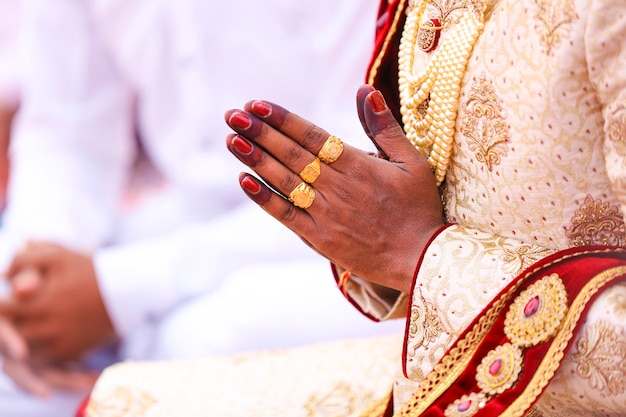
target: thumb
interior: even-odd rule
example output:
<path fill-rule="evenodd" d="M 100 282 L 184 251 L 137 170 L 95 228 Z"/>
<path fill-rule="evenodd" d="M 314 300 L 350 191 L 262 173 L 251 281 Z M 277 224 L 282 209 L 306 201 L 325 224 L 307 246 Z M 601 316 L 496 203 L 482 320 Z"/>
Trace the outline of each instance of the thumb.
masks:
<path fill-rule="evenodd" d="M 16 299 L 23 300 L 29 298 L 37 293 L 41 288 L 43 284 L 43 277 L 39 269 L 32 267 L 26 267 L 17 271 L 10 279 L 13 294 Z"/>
<path fill-rule="evenodd" d="M 366 122 L 365 115 L 365 102 L 368 94 L 374 91 L 374 87 L 368 84 L 364 84 L 358 89 L 356 97 L 357 111 L 359 119 L 364 130 L 368 137 L 373 141 L 373 137 Z"/>
<path fill-rule="evenodd" d="M 402 128 L 393 115 L 386 103 L 380 91 L 376 90 L 371 92 L 366 96 L 364 108 L 364 118 L 374 142 L 379 149 L 386 154 L 391 162 L 396 162 L 405 163 L 410 161 L 414 161 L 416 157 L 423 159 L 425 163 L 425 158 L 417 151 L 407 138 Z"/>

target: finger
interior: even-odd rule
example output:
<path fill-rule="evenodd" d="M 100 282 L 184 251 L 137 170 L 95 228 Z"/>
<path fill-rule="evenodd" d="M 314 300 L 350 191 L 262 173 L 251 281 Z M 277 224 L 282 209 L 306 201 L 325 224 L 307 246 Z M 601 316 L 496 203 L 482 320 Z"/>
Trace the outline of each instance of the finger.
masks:
<path fill-rule="evenodd" d="M 269 177 L 259 172 L 265 168 L 258 166 L 267 164 L 268 169 L 276 169 L 277 165 L 266 159 L 265 151 L 294 174 L 299 175 L 305 167 L 317 157 L 296 141 L 249 113 L 239 110 L 232 110 L 225 113 L 227 122 L 236 132 L 240 133 L 240 137 L 231 137 L 229 143 L 231 151 L 236 150 L 236 156 L 250 167 L 254 169 L 265 179 L 274 183 Z M 259 146 L 263 149 L 253 149 L 251 143 L 244 138 L 250 139 Z"/>
<path fill-rule="evenodd" d="M 376 89 L 370 85 L 364 85 L 359 88 L 357 95 L 357 108 L 359 119 L 363 128 L 372 142 L 378 150 L 378 157 L 385 159 L 389 159 L 385 153 L 380 147 L 376 141 L 367 123 L 365 114 L 366 100 L 368 95 Z"/>
<path fill-rule="evenodd" d="M 286 139 L 297 142 L 299 146 L 305 149 L 312 155 L 317 155 L 330 135 L 327 131 L 308 121 L 280 106 L 266 101 L 257 100 L 246 103 L 244 109 L 257 117 L 276 131 L 280 132 Z M 248 132 L 239 132 L 247 137 L 259 142 L 264 148 L 268 149 L 266 145 L 273 146 L 271 142 L 266 142 L 266 136 L 262 134 L 267 132 L 260 131 L 260 135 L 255 132 L 249 130 Z M 311 158 L 305 158 L 309 163 Z M 251 137 L 247 133 L 252 133 Z M 276 144 L 280 147 L 280 142 Z"/>
<path fill-rule="evenodd" d="M 49 397 L 51 393 L 51 389 L 45 381 L 35 373 L 35 372 L 27 362 L 6 358 L 5 359 L 2 366 L 5 373 L 18 387 L 31 394 L 44 398 Z"/>
<path fill-rule="evenodd" d="M 373 140 L 373 136 L 367 125 L 365 118 L 364 110 L 365 104 L 365 99 L 369 93 L 375 90 L 373 86 L 365 84 L 367 85 L 363 85 L 358 89 L 356 98 L 357 106 L 357 111 L 359 119 L 364 130 L 369 138 Z"/>
<path fill-rule="evenodd" d="M 21 270 L 28 268 L 32 268 L 41 269 L 45 268 L 58 257 L 60 248 L 58 245 L 45 242 L 30 242 L 24 249 L 15 255 L 6 273 L 7 277 L 11 279 Z"/>
<path fill-rule="evenodd" d="M 20 270 L 10 279 L 13 296 L 19 300 L 25 300 L 36 294 L 41 288 L 43 284 L 43 278 L 39 270 L 33 267 L 27 267 Z"/>
<path fill-rule="evenodd" d="M 100 373 L 98 371 L 90 370 L 69 370 L 58 368 L 47 367 L 38 370 L 39 377 L 50 387 L 62 390 L 77 391 L 79 392 L 92 390 Z"/>
<path fill-rule="evenodd" d="M 243 172 L 239 177 L 240 186 L 247 195 L 255 202 L 261 206 L 264 210 L 297 234 L 303 239 L 308 242 L 306 238 L 308 236 L 317 229 L 314 221 L 307 210 L 303 210 L 296 207 L 291 203 L 278 195 L 266 186 L 263 182 L 251 175 Z M 318 202 L 314 201 L 313 206 Z"/>
<path fill-rule="evenodd" d="M 287 196 L 303 181 L 300 176 L 292 171 L 259 146 L 251 142 L 239 135 L 229 135 L 227 142 L 228 149 L 239 159 L 254 170 L 258 174 L 273 188 L 278 191 L 284 196 Z"/>
<path fill-rule="evenodd" d="M 364 114 L 365 122 L 369 128 L 373 136 L 373 141 L 388 157 L 391 162 L 405 162 L 414 161 L 419 154 L 414 147 L 406 137 L 402 128 L 397 121 L 388 107 L 380 91 L 376 90 L 369 93 L 366 98 L 364 106 Z M 425 158 L 422 157 L 417 159 L 425 161 Z"/>
<path fill-rule="evenodd" d="M 18 360 L 26 360 L 28 357 L 28 348 L 26 340 L 22 337 L 15 327 L 6 319 L 4 317 L 0 317 L 0 352 L 3 357 Z"/>

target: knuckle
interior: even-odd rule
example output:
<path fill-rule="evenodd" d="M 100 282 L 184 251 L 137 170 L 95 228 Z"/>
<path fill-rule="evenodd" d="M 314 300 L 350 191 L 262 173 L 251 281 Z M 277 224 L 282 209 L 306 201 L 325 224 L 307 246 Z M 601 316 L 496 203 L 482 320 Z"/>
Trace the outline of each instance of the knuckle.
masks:
<path fill-rule="evenodd" d="M 302 162 L 303 158 L 303 153 L 300 148 L 294 145 L 286 147 L 283 157 L 283 161 L 289 166 L 294 166 L 298 165 Z"/>
<path fill-rule="evenodd" d="M 285 190 L 285 192 L 287 195 L 299 184 L 300 184 L 301 180 L 299 177 L 291 176 L 293 175 L 289 175 L 283 177 L 279 186 L 281 190 Z"/>
<path fill-rule="evenodd" d="M 287 223 L 291 223 L 296 220 L 297 211 L 296 207 L 290 204 L 285 206 L 286 208 L 281 213 L 280 218 L 281 222 Z"/>
<path fill-rule="evenodd" d="M 319 151 L 324 141 L 328 135 L 326 134 L 324 130 L 314 125 L 312 125 L 305 129 L 302 141 L 302 146 L 310 150 L 315 150 L 315 152 Z"/>

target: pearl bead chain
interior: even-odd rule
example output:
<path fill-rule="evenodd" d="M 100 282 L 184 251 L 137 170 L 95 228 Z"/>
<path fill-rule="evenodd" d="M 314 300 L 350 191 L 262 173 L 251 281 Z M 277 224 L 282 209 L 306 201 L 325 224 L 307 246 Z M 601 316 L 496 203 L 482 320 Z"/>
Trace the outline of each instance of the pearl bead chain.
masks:
<path fill-rule="evenodd" d="M 450 28 L 445 39 L 434 53 L 424 70 L 417 74 L 413 73 L 416 43 L 420 26 L 429 1 L 423 0 L 419 6 L 411 8 L 407 16 L 402 35 L 399 52 L 399 85 L 402 120 L 407 137 L 416 148 L 428 158 L 428 162 L 433 170 L 437 185 L 443 183 L 451 157 L 457 114 L 458 101 L 461 84 L 472 49 L 484 26 L 485 6 L 477 15 L 467 7 L 458 22 Z M 426 115 L 422 115 L 418 109 L 427 103 Z"/>

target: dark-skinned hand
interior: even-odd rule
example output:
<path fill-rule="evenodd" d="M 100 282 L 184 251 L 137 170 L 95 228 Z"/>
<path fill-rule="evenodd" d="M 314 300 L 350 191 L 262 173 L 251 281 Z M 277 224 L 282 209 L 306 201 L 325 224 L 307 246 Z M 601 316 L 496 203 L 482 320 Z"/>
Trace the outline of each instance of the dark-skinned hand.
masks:
<path fill-rule="evenodd" d="M 313 160 L 331 133 L 275 104 L 264 101 L 250 101 L 240 110 L 228 110 L 225 115 L 226 122 L 237 133 L 227 136 L 227 148 L 241 161 L 254 171 L 263 181 L 247 173 L 241 173 L 239 180 L 243 191 L 267 212 L 293 231 L 313 248 L 331 261 L 374 283 L 405 292 L 409 291 L 417 263 L 430 238 L 444 224 L 440 196 L 430 168 L 424 156 L 413 147 L 388 108 L 380 92 L 369 86 L 362 86 L 357 95 L 357 110 L 365 131 L 379 151 L 380 158 L 346 144 L 342 154 L 334 163 L 321 165 L 321 173 L 313 185 L 316 197 L 308 209 L 297 208 L 285 198 L 302 181 L 298 174 Z"/>
<path fill-rule="evenodd" d="M 40 274 L 39 283 L 32 284 L 38 279 L 32 277 L 20 286 L 14 283 L 14 295 L 11 299 L 0 302 L 0 315 L 12 323 L 17 331 L 27 343 L 31 364 L 61 364 L 80 361 L 87 352 L 111 341 L 116 335 L 100 294 L 92 259 L 89 255 L 73 251 L 56 244 L 37 242 L 30 244 L 14 258 L 7 272 L 8 279 L 13 280 L 25 271 L 36 271 Z"/>

